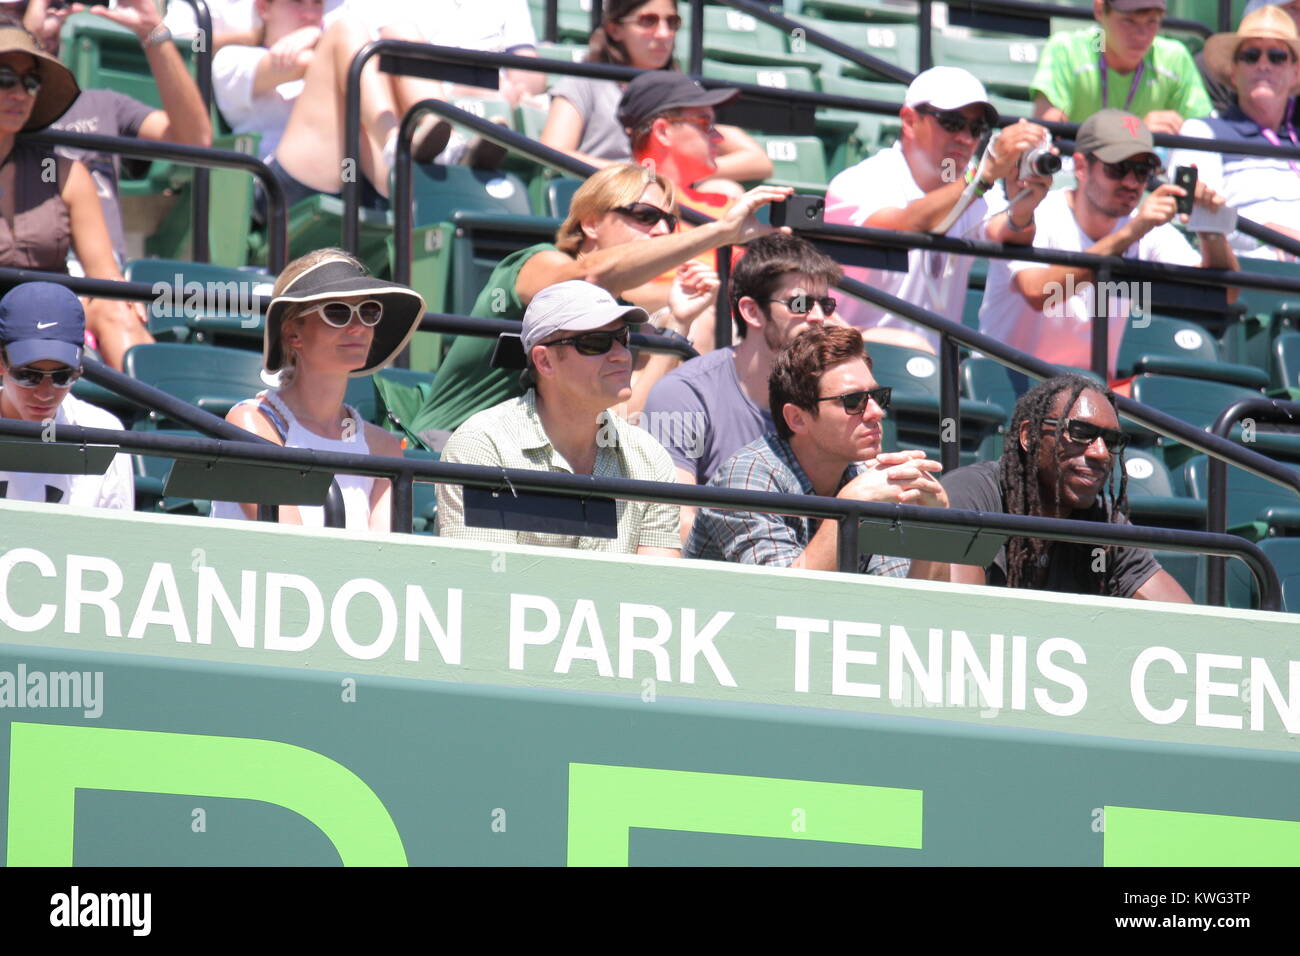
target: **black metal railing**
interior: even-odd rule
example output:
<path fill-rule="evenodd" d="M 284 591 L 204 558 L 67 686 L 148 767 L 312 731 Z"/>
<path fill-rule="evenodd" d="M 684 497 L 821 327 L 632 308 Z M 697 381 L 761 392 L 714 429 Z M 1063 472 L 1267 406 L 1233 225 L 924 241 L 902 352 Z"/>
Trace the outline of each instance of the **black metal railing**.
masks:
<path fill-rule="evenodd" d="M 192 183 L 192 253 L 195 261 L 205 263 L 210 261 L 209 213 L 210 209 L 210 171 L 205 167 L 199 166 L 194 171 Z M 205 0 L 183 0 L 194 9 L 198 34 L 204 39 L 196 53 L 196 83 L 206 114 L 211 115 L 212 97 L 212 52 L 213 38 L 211 16 Z"/>
<path fill-rule="evenodd" d="M 392 481 L 391 526 L 394 531 L 409 532 L 413 524 L 413 482 L 450 483 L 497 492 L 534 492 L 583 498 L 602 497 L 755 512 L 786 514 L 837 521 L 839 570 L 854 571 L 858 565 L 859 522 L 866 520 L 889 525 L 1024 536 L 1110 545 L 1123 545 L 1237 557 L 1247 564 L 1259 585 L 1262 610 L 1281 610 L 1281 587 L 1275 567 L 1255 544 L 1231 535 L 1101 523 L 843 500 L 838 498 L 784 494 L 519 469 L 508 469 L 391 457 L 326 452 L 236 441 L 66 426 L 49 436 L 42 423 L 0 419 L 0 434 L 35 441 L 51 437 L 60 444 L 114 446 L 125 452 L 213 463 L 234 462 L 291 470 L 372 476 Z"/>

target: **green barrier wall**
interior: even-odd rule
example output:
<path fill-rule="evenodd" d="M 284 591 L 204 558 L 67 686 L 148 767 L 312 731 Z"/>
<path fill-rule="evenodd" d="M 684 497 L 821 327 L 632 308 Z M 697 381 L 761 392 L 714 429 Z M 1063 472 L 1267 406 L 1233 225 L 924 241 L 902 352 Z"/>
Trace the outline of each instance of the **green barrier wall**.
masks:
<path fill-rule="evenodd" d="M 147 516 L 107 516 L 0 503 L 0 841 L 8 864 L 516 864 L 1293 865 L 1300 862 L 1300 631 L 1293 616 L 1091 599 L 682 562 L 626 560 L 523 549 L 507 551 L 398 536 L 364 536 Z"/>

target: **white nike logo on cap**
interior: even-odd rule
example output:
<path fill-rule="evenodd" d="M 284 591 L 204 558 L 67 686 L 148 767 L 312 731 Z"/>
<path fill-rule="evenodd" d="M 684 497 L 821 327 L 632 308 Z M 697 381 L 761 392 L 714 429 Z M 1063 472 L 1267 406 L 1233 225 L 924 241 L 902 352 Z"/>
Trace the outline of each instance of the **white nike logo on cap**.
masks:
<path fill-rule="evenodd" d="M 37 330 L 43 330 L 57 325 L 59 323 L 55 322 L 41 323 L 38 322 L 36 326 Z"/>

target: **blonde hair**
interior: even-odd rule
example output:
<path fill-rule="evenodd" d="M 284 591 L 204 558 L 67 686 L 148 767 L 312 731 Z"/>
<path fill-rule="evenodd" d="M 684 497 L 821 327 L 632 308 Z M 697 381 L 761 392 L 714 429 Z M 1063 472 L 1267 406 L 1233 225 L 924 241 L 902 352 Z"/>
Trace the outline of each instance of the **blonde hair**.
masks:
<path fill-rule="evenodd" d="M 639 201 L 646 188 L 653 182 L 663 191 L 667 208 L 672 211 L 676 205 L 676 189 L 671 181 L 641 165 L 626 163 L 607 167 L 591 175 L 572 197 L 567 217 L 557 232 L 556 245 L 559 250 L 571 256 L 576 256 L 586 238 L 582 228 L 582 221 L 598 217 L 617 208 Z"/>
<path fill-rule="evenodd" d="M 366 267 L 357 259 L 343 250 L 331 247 L 312 251 L 288 263 L 280 273 L 273 287 L 272 298 L 280 297 L 302 275 L 325 262 L 335 260 L 344 261 L 356 267 L 364 274 L 368 274 Z M 301 325 L 305 311 L 315 307 L 316 303 L 296 303 L 288 306 L 281 320 L 279 329 L 281 361 L 279 372 L 279 382 L 281 386 L 290 384 L 296 372 L 296 355 L 286 340 L 286 329 L 290 324 Z"/>

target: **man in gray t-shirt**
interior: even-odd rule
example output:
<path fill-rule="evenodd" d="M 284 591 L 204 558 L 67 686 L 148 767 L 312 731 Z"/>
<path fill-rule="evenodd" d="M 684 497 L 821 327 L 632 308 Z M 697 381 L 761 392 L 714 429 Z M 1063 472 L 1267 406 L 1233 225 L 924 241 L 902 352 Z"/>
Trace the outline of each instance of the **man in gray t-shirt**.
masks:
<path fill-rule="evenodd" d="M 800 332 L 813 323 L 840 322 L 827 290 L 842 277 L 839 266 L 799 236 L 775 233 L 750 242 L 731 276 L 730 299 L 738 344 L 688 361 L 665 377 L 652 389 L 639 423 L 665 446 L 673 460 L 680 483 L 706 483 L 722 462 L 775 427 L 768 408 L 768 380 L 776 354 Z M 683 508 L 682 529 L 685 542 L 694 518 L 694 509 Z"/>

